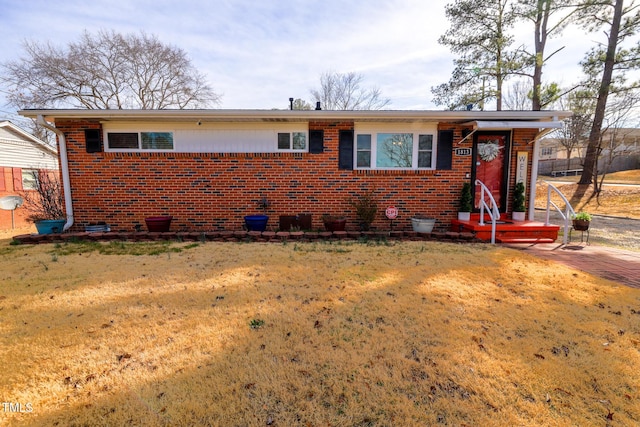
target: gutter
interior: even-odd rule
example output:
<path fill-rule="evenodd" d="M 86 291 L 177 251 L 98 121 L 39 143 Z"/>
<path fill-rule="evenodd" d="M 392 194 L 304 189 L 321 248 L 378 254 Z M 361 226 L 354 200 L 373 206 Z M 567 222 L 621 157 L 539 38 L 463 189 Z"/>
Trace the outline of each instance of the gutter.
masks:
<path fill-rule="evenodd" d="M 66 222 L 62 230 L 65 231 L 73 225 L 74 221 L 73 209 L 70 184 L 66 139 L 64 133 L 44 120 L 44 116 L 40 114 L 37 117 L 37 123 L 56 134 L 58 138 L 60 161 L 60 166 L 62 170 L 63 191 L 65 203 L 66 217 Z"/>

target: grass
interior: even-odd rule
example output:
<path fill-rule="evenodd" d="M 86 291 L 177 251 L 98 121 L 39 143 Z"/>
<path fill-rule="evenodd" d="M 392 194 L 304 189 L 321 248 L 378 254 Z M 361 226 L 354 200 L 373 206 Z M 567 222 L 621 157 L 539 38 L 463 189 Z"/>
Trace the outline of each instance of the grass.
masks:
<path fill-rule="evenodd" d="M 592 197 L 592 186 L 577 186 L 579 177 L 562 177 L 554 178 L 544 177 L 540 180 L 552 182 L 572 182 L 568 184 L 554 184 L 569 200 L 576 212 L 581 211 L 587 211 L 594 214 L 640 219 L 640 170 L 633 170 L 613 173 L 606 176 L 605 183 L 611 185 L 605 185 L 598 198 Z M 539 181 L 536 196 L 536 207 L 542 209 L 546 208 L 547 186 Z M 563 209 L 564 205 L 558 197 L 554 194 L 551 199 Z M 639 184 L 635 187 L 614 186 L 614 184 Z"/>
<path fill-rule="evenodd" d="M 0 397 L 33 410 L 22 413 L 6 411 L 0 415 L 1 425 L 179 425 L 279 426 L 512 425 L 636 425 L 640 420 L 640 290 L 625 287 L 520 252 L 499 247 L 416 242 L 370 244 L 352 243 L 241 244 L 237 243 L 167 244 L 159 254 L 155 245 L 138 243 L 110 249 L 111 244 L 0 245 L 0 363 L 4 368 L 0 383 Z"/>

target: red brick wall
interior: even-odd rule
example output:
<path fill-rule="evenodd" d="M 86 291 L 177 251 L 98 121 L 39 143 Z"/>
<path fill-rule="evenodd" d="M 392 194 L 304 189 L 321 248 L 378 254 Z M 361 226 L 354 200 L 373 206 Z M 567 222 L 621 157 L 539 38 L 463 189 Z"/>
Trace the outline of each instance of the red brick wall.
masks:
<path fill-rule="evenodd" d="M 269 227 L 277 227 L 279 215 L 313 214 L 313 228 L 322 228 L 321 215 L 325 213 L 347 215 L 350 228 L 358 227 L 353 208 L 348 202 L 349 197 L 356 196 L 366 189 L 375 188 L 380 201 L 380 209 L 374 227 L 388 229 L 389 222 L 384 215 L 385 206 L 394 205 L 400 210 L 394 228 L 410 228 L 410 217 L 416 213 L 423 213 L 437 218 L 436 228 L 448 229 L 450 220 L 456 216 L 459 192 L 466 173 L 471 171 L 472 156 L 453 156 L 453 171 L 350 171 L 338 169 L 338 135 L 340 130 L 353 130 L 352 122 L 312 122 L 309 128 L 324 130 L 324 153 L 212 154 L 170 153 L 85 153 L 84 128 L 101 128 L 99 123 L 60 120 L 55 124 L 67 137 L 75 220 L 74 229 L 80 230 L 90 222 L 105 221 L 115 230 L 132 230 L 136 224 L 144 225 L 145 216 L 174 215 L 172 230 L 203 231 L 217 229 L 241 229 L 244 215 L 262 213 L 257 204 L 265 196 L 270 204 L 266 213 L 270 216 Z M 532 135 L 522 133 L 514 138 L 511 170 L 515 169 L 515 152 L 533 148 L 523 142 Z M 459 145 L 462 128 L 451 125 L 441 125 L 440 129 L 454 129 L 454 148 L 471 148 L 471 137 Z"/>
<path fill-rule="evenodd" d="M 22 176 L 23 170 L 19 168 L 4 167 L 0 166 L 0 198 L 11 195 L 16 195 L 25 198 L 22 186 Z M 24 204 L 14 211 L 14 224 L 16 229 L 23 229 L 33 226 L 32 222 L 27 219 L 30 214 L 27 208 L 29 203 L 25 200 Z M 12 229 L 11 211 L 0 209 L 0 230 L 4 231 L 8 231 Z"/>

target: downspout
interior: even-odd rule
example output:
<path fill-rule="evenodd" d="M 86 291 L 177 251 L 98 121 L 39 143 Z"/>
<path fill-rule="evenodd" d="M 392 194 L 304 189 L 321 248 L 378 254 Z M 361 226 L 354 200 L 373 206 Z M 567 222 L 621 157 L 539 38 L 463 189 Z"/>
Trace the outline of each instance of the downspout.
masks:
<path fill-rule="evenodd" d="M 66 217 L 66 222 L 62 230 L 65 231 L 73 225 L 74 221 L 72 200 L 71 193 L 69 172 L 66 140 L 63 132 L 53 126 L 44 120 L 43 115 L 37 115 L 37 123 L 56 134 L 58 139 L 59 152 L 62 171 L 63 190 L 65 203 Z"/>

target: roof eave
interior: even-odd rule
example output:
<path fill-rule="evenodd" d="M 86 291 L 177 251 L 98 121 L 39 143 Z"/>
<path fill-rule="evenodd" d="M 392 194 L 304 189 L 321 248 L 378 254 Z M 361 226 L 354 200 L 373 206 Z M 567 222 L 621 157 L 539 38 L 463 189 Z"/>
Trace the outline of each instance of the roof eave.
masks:
<path fill-rule="evenodd" d="M 366 110 L 344 111 L 322 110 L 180 110 L 123 110 L 115 109 L 111 110 L 51 109 L 28 109 L 17 112 L 22 116 L 33 118 L 42 116 L 48 121 L 54 121 L 58 119 L 87 119 L 105 121 L 146 121 L 165 120 L 188 121 L 280 121 L 284 122 L 293 121 L 351 120 L 356 121 L 395 121 L 399 122 L 416 121 L 463 122 L 478 120 L 514 120 L 537 121 L 554 121 L 569 117 L 573 114 L 566 111 L 438 111 L 412 110 Z"/>

